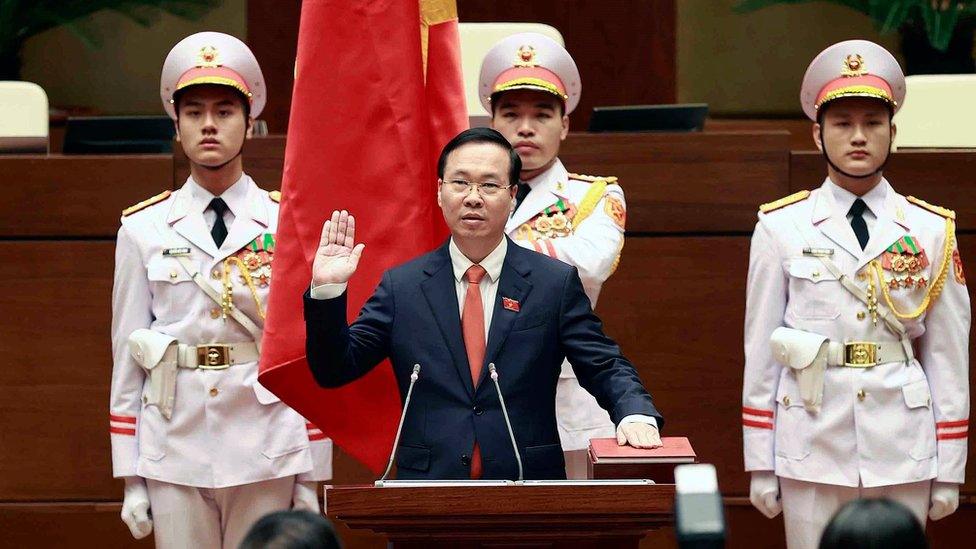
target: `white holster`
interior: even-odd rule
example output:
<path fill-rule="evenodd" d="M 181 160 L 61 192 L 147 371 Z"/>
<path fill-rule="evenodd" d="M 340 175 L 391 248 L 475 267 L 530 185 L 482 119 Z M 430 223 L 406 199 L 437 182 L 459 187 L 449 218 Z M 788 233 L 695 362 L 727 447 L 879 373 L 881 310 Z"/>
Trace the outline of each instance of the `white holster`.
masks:
<path fill-rule="evenodd" d="M 176 382 L 178 362 L 176 349 L 178 345 L 176 338 L 148 329 L 137 329 L 131 333 L 128 339 L 130 354 L 147 372 L 149 376 L 149 389 L 145 396 L 145 405 L 150 406 L 156 406 L 167 420 L 171 418 L 175 401 Z"/>
<path fill-rule="evenodd" d="M 827 337 L 817 334 L 791 328 L 779 327 L 772 334 L 770 340 L 773 356 L 782 364 L 792 369 L 797 378 L 801 398 L 807 411 L 815 413 L 819 412 L 822 401 L 825 370 L 828 362 L 829 342 Z"/>

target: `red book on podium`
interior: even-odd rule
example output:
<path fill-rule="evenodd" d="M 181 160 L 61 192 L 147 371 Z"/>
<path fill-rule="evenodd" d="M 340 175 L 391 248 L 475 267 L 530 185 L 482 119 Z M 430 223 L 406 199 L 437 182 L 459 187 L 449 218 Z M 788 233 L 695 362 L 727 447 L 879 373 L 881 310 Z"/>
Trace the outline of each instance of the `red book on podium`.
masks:
<path fill-rule="evenodd" d="M 597 438 L 589 441 L 588 479 L 614 479 L 629 478 L 650 479 L 658 483 L 674 483 L 674 467 L 681 464 L 696 463 L 697 457 L 687 437 L 662 437 L 662 448 L 648 449 L 640 449 L 629 446 L 619 446 L 615 438 Z"/>

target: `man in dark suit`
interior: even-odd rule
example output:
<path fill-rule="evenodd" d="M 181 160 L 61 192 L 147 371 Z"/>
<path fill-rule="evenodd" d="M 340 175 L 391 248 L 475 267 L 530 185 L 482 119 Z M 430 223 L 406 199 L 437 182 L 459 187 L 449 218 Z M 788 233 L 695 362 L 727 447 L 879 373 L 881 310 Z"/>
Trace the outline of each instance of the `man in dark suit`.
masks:
<path fill-rule="evenodd" d="M 617 425 L 618 443 L 642 447 L 661 446 L 658 428 L 664 423 L 632 365 L 623 357 L 617 345 L 604 334 L 585 294 L 576 268 L 511 243 L 503 231 L 512 210 L 520 166 L 519 157 L 500 133 L 484 127 L 464 131 L 445 146 L 439 161 L 437 201 L 453 236 L 442 247 L 385 273 L 377 289 L 352 325 L 346 323 L 345 285 L 355 271 L 365 245 L 355 242 L 355 219 L 345 211 L 334 213 L 324 226 L 320 246 L 313 264 L 312 288 L 305 298 L 308 361 L 317 383 L 331 388 L 360 378 L 384 359 L 390 357 L 402 396 L 406 394 L 413 364 L 423 366 L 403 428 L 397 463 L 400 479 L 517 478 L 517 465 L 497 393 L 488 377 L 489 364 L 495 364 L 527 479 L 566 478 L 555 418 L 555 392 L 562 361 L 567 357 L 583 387 L 593 394 Z"/>

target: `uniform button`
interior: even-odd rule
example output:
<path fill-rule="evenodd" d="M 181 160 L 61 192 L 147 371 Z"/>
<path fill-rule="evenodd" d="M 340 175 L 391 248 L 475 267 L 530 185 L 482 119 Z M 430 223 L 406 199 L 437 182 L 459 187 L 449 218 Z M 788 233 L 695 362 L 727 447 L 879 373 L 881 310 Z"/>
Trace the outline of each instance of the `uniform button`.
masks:
<path fill-rule="evenodd" d="M 143 404 L 147 404 L 148 402 L 148 398 L 147 396 L 143 396 L 142 399 Z"/>
<path fill-rule="evenodd" d="M 221 315 L 221 311 L 220 309 L 215 307 L 210 310 L 210 314 L 211 318 L 216 319 L 220 317 Z"/>
<path fill-rule="evenodd" d="M 864 311 L 859 311 L 856 316 L 858 320 L 862 320 L 864 319 L 866 315 Z"/>
<path fill-rule="evenodd" d="M 791 401 L 790 397 L 788 396 L 784 396 L 783 399 L 783 403 L 785 406 L 789 406 Z"/>
<path fill-rule="evenodd" d="M 219 270 L 215 269 L 211 271 L 211 278 L 215 280 L 217 280 L 220 278 L 220 274 Z"/>
<path fill-rule="evenodd" d="M 473 407 L 473 411 L 475 415 L 479 415 L 477 416 L 483 415 L 484 411 L 482 408 L 477 405 Z"/>
<path fill-rule="evenodd" d="M 466 466 L 470 466 L 471 460 L 470 456 L 466 454 L 462 454 L 460 460 L 462 465 L 468 467 Z"/>
<path fill-rule="evenodd" d="M 209 390 L 210 397 L 216 397 L 219 393 L 219 392 L 218 388 L 214 387 Z"/>
<path fill-rule="evenodd" d="M 866 397 L 866 392 L 862 389 L 857 392 L 857 397 L 859 401 L 863 401 Z"/>
<path fill-rule="evenodd" d="M 173 270 L 175 271 L 171 271 L 169 275 L 170 278 L 175 280 L 178 276 L 178 275 L 177 271 Z"/>
<path fill-rule="evenodd" d="M 815 278 L 819 277 L 821 273 L 818 271 L 813 271 L 812 274 L 813 277 Z"/>

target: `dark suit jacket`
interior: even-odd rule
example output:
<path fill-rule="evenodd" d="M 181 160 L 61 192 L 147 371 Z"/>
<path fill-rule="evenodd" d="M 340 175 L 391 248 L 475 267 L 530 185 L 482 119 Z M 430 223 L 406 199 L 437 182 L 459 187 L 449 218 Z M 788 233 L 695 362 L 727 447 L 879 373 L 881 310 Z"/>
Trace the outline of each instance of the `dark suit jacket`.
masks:
<path fill-rule="evenodd" d="M 582 386 L 594 395 L 616 424 L 631 413 L 654 416 L 662 427 L 664 422 L 630 362 L 623 357 L 618 346 L 603 333 L 601 322 L 593 313 L 576 268 L 509 242 L 502 269 L 488 338 L 483 373 L 477 387 L 473 385 L 463 342 L 455 284 L 448 245 L 386 272 L 376 290 L 352 325 L 346 326 L 346 294 L 332 300 L 314 300 L 306 293 L 304 305 L 307 335 L 307 357 L 315 379 L 324 387 L 337 387 L 361 377 L 385 358 L 390 358 L 401 394 L 405 398 L 413 365 L 419 363 L 422 368 L 404 424 L 398 457 L 398 479 L 468 479 L 471 453 L 476 439 L 481 447 L 484 479 L 516 479 L 517 466 L 497 394 L 486 365 L 494 362 L 523 462 L 525 479 L 565 479 L 564 462 L 555 420 L 555 393 L 562 360 L 567 356 Z M 502 307 L 503 297 L 518 301 L 519 312 Z"/>

